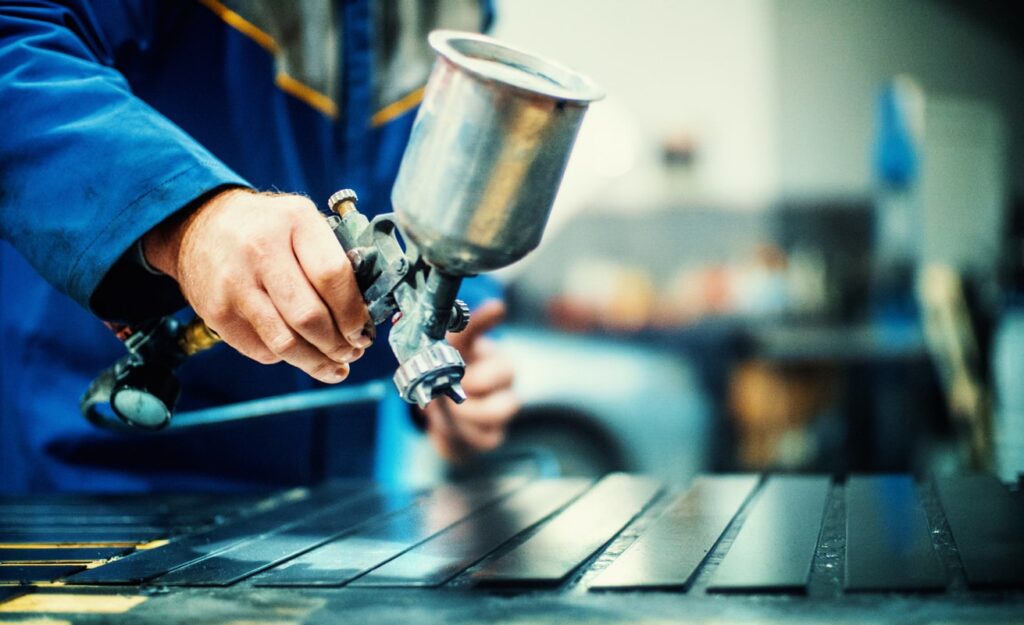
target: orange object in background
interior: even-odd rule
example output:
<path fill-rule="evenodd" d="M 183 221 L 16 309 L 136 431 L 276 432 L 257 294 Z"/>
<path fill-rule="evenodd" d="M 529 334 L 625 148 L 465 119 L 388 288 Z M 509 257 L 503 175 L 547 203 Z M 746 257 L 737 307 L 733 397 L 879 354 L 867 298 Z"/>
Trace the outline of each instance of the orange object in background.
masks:
<path fill-rule="evenodd" d="M 838 374 L 833 367 L 818 363 L 808 363 L 783 365 L 751 359 L 738 365 L 732 374 L 729 383 L 729 407 L 737 426 L 739 463 L 744 469 L 797 468 L 813 461 L 817 453 L 816 444 L 807 431 L 811 422 L 834 402 L 836 395 Z"/>

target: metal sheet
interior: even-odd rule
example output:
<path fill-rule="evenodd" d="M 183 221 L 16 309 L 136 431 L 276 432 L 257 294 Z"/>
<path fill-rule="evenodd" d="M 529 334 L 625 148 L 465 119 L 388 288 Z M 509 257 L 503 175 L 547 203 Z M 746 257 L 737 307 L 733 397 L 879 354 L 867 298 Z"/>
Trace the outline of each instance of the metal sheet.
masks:
<path fill-rule="evenodd" d="M 521 485 L 521 479 L 473 486 L 441 486 L 406 510 L 375 523 L 363 527 L 259 575 L 252 582 L 258 586 L 340 586 L 369 570 L 395 557 Z"/>
<path fill-rule="evenodd" d="M 0 582 L 18 582 L 22 583 L 41 582 L 50 582 L 83 569 L 85 565 L 77 564 L 46 564 L 44 565 L 8 565 L 0 566 Z"/>
<path fill-rule="evenodd" d="M 694 573 L 717 542 L 733 517 L 758 483 L 759 477 L 752 475 L 698 477 L 692 484 L 641 537 L 590 583 L 590 590 L 627 590 L 645 588 L 687 588 Z"/>
<path fill-rule="evenodd" d="M 128 527 L 118 528 L 85 526 L 70 528 L 66 526 L 56 527 L 42 526 L 38 527 L 23 527 L 16 529 L 0 529 L 0 543 L 35 543 L 39 542 L 56 543 L 79 543 L 98 542 L 141 543 L 164 537 L 169 534 L 169 530 L 157 528 L 136 528 Z"/>
<path fill-rule="evenodd" d="M 937 491 L 959 553 L 968 584 L 973 588 L 1007 587 L 1018 588 L 1024 587 L 1024 494 L 1009 490 L 994 477 L 978 475 L 944 479 L 937 481 Z"/>
<path fill-rule="evenodd" d="M 47 548 L 31 547 L 29 548 L 0 548 L 0 563 L 15 562 L 31 562 L 35 561 L 56 562 L 87 562 L 108 559 L 126 553 L 132 549 L 128 547 L 83 547 L 61 548 Z"/>
<path fill-rule="evenodd" d="M 182 536 L 159 548 L 139 551 L 96 568 L 86 570 L 67 579 L 67 584 L 126 584 L 143 582 L 179 567 L 229 548 L 252 537 L 275 529 L 286 523 L 294 521 L 315 513 L 323 506 L 351 496 L 360 489 L 351 483 L 321 487 L 302 499 L 278 504 L 268 510 L 262 510 L 201 532 Z"/>
<path fill-rule="evenodd" d="M 552 514 L 582 492 L 590 484 L 589 480 L 575 479 L 560 479 L 533 483 L 498 503 L 470 516 L 443 532 L 351 583 L 350 586 L 437 586 L 449 580 L 521 532 Z"/>
<path fill-rule="evenodd" d="M 656 480 L 614 473 L 606 477 L 541 528 L 536 534 L 474 573 L 473 578 L 476 582 L 486 584 L 512 584 L 555 585 L 565 579 L 569 574 L 621 531 L 650 501 L 660 491 L 660 484 Z"/>
<path fill-rule="evenodd" d="M 845 589 L 849 591 L 941 591 L 945 588 L 946 579 L 931 540 L 929 524 L 912 479 L 905 476 L 853 477 L 846 482 L 846 526 Z"/>
<path fill-rule="evenodd" d="M 211 586 L 226 586 L 256 574 L 278 563 L 321 545 L 349 530 L 376 517 L 394 512 L 411 505 L 415 497 L 407 493 L 390 493 L 370 492 L 365 496 L 338 505 L 330 506 L 304 519 L 283 525 L 271 531 L 175 570 L 155 579 L 154 583 L 162 585 Z"/>
<path fill-rule="evenodd" d="M 710 592 L 805 592 L 811 566 L 819 535 L 830 486 L 830 478 L 815 476 L 782 476 L 770 478 L 752 503 L 753 508 L 743 524 L 734 542 L 713 576 L 709 588 Z"/>

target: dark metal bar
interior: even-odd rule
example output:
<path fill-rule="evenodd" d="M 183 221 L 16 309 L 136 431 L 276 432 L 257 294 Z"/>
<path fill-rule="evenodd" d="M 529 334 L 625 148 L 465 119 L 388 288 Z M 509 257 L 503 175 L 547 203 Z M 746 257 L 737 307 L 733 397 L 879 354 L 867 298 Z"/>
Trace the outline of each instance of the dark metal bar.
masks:
<path fill-rule="evenodd" d="M 968 584 L 971 588 L 1024 587 L 1024 494 L 1009 490 L 992 475 L 975 475 L 937 480 L 936 484 L 939 498 L 957 546 Z"/>
<path fill-rule="evenodd" d="M 830 486 L 830 478 L 815 476 L 781 476 L 770 478 L 752 503 L 753 507 L 727 554 L 713 576 L 708 591 L 713 592 L 805 592 L 811 566 L 819 535 Z"/>
<path fill-rule="evenodd" d="M 850 591 L 942 591 L 946 585 L 945 576 L 932 544 L 929 524 L 912 479 L 906 476 L 851 477 L 846 484 L 846 527 L 845 590 Z"/>
<path fill-rule="evenodd" d="M 622 530 L 650 501 L 660 491 L 660 484 L 651 479 L 620 474 L 614 474 L 606 477 L 544 525 L 538 532 L 512 550 L 485 565 L 471 576 L 476 582 L 486 584 L 512 584 L 555 585 L 562 581 L 575 569 Z"/>
<path fill-rule="evenodd" d="M 758 483 L 759 477 L 752 475 L 731 476 L 697 477 L 693 483 L 649 529 L 607 568 L 590 583 L 591 590 L 626 590 L 646 588 L 687 588 L 695 572 L 715 545 L 733 517 Z"/>
<path fill-rule="evenodd" d="M 353 484 L 341 484 L 322 487 L 295 501 L 273 504 L 268 509 L 258 511 L 204 531 L 180 537 L 159 548 L 139 551 L 96 568 L 87 570 L 72 576 L 65 581 L 69 584 L 131 584 L 149 580 L 169 571 L 215 554 L 260 534 L 315 513 L 324 505 L 336 503 L 340 499 L 352 496 L 359 488 Z"/>
<path fill-rule="evenodd" d="M 590 480 L 574 479 L 560 479 L 533 483 L 496 504 L 468 517 L 427 541 L 352 582 L 349 586 L 438 586 L 448 581 L 510 539 L 555 512 L 587 488 Z"/>
<path fill-rule="evenodd" d="M 48 562 L 82 562 L 108 559 L 126 553 L 132 549 L 128 547 L 75 547 L 69 548 L 30 547 L 26 548 L 0 548 L 0 563 L 41 561 Z"/>
<path fill-rule="evenodd" d="M 155 579 L 154 583 L 163 585 L 206 586 L 226 586 L 256 574 L 278 563 L 321 545 L 349 530 L 376 517 L 394 512 L 411 505 L 416 497 L 407 493 L 384 493 L 372 491 L 363 496 L 335 505 L 327 507 L 308 517 L 280 526 L 269 532 L 254 536 L 249 540 L 174 570 Z"/>
<path fill-rule="evenodd" d="M 522 485 L 522 480 L 507 480 L 500 482 L 464 486 L 448 485 L 439 487 L 405 511 L 390 516 L 377 523 L 367 525 L 259 575 L 252 582 L 257 586 L 340 586 L 404 552 L 486 505 L 505 495 L 511 490 Z"/>
<path fill-rule="evenodd" d="M 16 582 L 20 583 L 49 582 L 83 569 L 85 565 L 79 564 L 53 564 L 37 565 L 32 564 L 28 565 L 8 565 L 0 566 L 0 582 Z"/>

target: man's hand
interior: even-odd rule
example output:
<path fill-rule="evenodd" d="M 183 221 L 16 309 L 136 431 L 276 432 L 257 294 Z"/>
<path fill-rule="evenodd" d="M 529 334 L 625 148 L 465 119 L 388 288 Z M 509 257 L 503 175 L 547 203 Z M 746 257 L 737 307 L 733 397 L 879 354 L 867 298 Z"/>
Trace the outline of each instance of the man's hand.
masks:
<path fill-rule="evenodd" d="M 307 197 L 295 195 L 255 193 L 241 188 L 220 192 L 183 219 L 171 219 L 151 231 L 143 239 L 143 251 L 150 265 L 174 278 L 196 313 L 233 348 L 264 365 L 284 360 L 324 383 L 338 383 L 348 376 L 350 363 L 360 358 L 373 339 L 373 329 L 349 261 L 327 223 Z"/>
<path fill-rule="evenodd" d="M 483 335 L 503 320 L 506 308 L 500 301 L 490 301 L 474 311 L 468 326 L 462 333 L 448 333 L 447 339 L 462 355 L 467 364 L 462 384 L 468 398 L 463 404 L 457 404 L 443 396 L 430 403 L 424 411 L 427 419 L 427 433 L 441 455 L 450 460 L 461 460 L 476 452 L 493 449 L 503 441 L 507 425 L 521 406 L 520 400 L 512 388 L 514 373 L 511 365 L 501 354 L 492 341 Z"/>

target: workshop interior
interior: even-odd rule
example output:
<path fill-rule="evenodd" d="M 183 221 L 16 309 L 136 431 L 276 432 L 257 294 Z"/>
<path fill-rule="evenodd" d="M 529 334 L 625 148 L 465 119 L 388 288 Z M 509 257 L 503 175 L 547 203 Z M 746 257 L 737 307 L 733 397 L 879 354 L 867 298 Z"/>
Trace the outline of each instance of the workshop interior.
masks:
<path fill-rule="evenodd" d="M 454 25 L 410 37 L 426 88 L 414 90 L 406 140 L 379 151 L 393 162 L 393 175 L 346 178 L 343 166 L 330 174 L 330 195 L 311 196 L 348 263 L 378 340 L 368 350 L 388 363 L 336 384 L 310 383 L 267 395 L 272 376 L 303 377 L 283 364 L 220 389 L 210 360 L 233 349 L 208 320 L 188 308 L 139 320 L 100 320 L 57 291 L 41 300 L 13 300 L 25 270 L 19 238 L 35 236 L 21 221 L 4 222 L 0 252 L 0 542 L 0 623 L 513 623 L 1024 622 L 1024 34 L 1011 4 L 962 0 L 501 0 L 486 4 L 487 29 L 466 27 L 461 2 L 299 2 L 185 0 L 227 36 L 223 47 L 240 75 L 256 72 L 240 63 L 258 57 L 300 76 L 308 57 L 288 57 L 263 20 L 342 6 L 340 66 L 354 65 L 350 24 L 367 14 L 419 19 L 445 14 Z M 438 427 L 457 430 L 459 410 L 474 405 L 474 358 L 461 348 L 483 300 L 504 301 L 504 319 L 485 338 L 508 362 L 519 407 L 495 449 L 446 455 L 433 437 Z M 30 74 L 15 65 L 18 25 L 12 18 L 0 42 L 0 111 L 23 118 Z M 204 467 L 170 481 L 109 477 L 150 456 L 162 472 L 191 439 Z M 0 209 L 19 212 L 17 174 L 42 151 L 13 152 L 0 137 Z M 78 376 L 29 379 L 32 363 L 61 357 L 90 366 Z M 289 106 L 304 106 L 311 88 L 280 72 L 271 88 Z M 53 413 L 53 440 L 18 422 L 32 400 Z M 64 324 L 90 323 L 104 331 L 77 348 L 51 336 Z M 301 471 L 282 468 L 304 435 L 319 445 Z M 62 220 L 76 205 L 37 209 L 29 221 Z M 156 78 L 127 63 L 128 83 L 150 90 Z M 206 98 L 194 97 L 173 112 L 198 121 Z M 54 454 L 64 468 L 48 474 L 31 454 Z M 76 133 L 88 131 L 44 106 L 36 108 Z M 323 114 L 339 129 L 349 107 Z M 87 449 L 68 442 L 72 432 L 97 442 Z M 53 332 L 20 339 L 35 323 Z M 138 272 L 152 271 L 141 242 Z M 358 452 L 331 444 L 353 436 Z M 196 389 L 224 401 L 196 401 Z"/>

